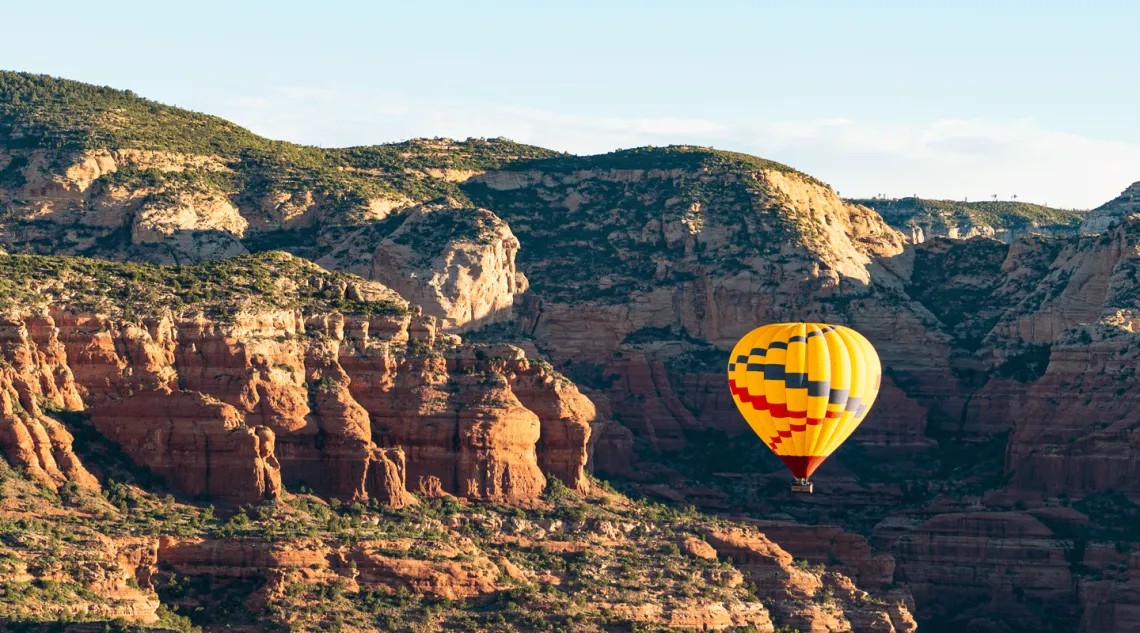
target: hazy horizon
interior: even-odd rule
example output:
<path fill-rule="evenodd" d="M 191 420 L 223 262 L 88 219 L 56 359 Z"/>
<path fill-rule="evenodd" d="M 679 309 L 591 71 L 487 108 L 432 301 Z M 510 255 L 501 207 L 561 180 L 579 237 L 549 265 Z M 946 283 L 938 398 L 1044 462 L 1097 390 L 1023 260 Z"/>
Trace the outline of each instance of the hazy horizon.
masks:
<path fill-rule="evenodd" d="M 829 183 L 845 197 L 904 196 L 960 200 L 1016 199 L 1067 208 L 1093 208 L 1111 199 L 1140 177 L 1140 128 L 1130 106 L 1140 100 L 1140 85 L 1127 81 L 1140 59 L 1127 32 L 1140 7 L 1116 2 L 1042 10 L 1045 3 L 959 3 L 952 7 L 917 7 L 904 2 L 824 3 L 807 7 L 725 1 L 697 8 L 678 3 L 585 3 L 572 8 L 499 2 L 497 10 L 445 1 L 431 7 L 343 2 L 319 10 L 299 4 L 246 3 L 238 7 L 206 2 L 185 13 L 143 3 L 114 13 L 74 2 L 52 7 L 25 5 L 9 9 L 12 24 L 26 25 L 0 42 L 0 62 L 5 67 L 126 89 L 150 99 L 226 118 L 270 138 L 326 147 L 375 144 L 419 137 L 502 137 L 581 155 L 645 145 L 691 144 L 749 153 L 785 163 Z"/>

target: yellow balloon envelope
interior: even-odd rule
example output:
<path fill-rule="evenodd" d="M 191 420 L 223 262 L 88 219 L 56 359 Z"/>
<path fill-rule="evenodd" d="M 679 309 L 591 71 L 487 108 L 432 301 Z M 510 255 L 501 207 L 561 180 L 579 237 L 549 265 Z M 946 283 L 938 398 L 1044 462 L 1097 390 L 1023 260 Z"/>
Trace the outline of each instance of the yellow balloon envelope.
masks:
<path fill-rule="evenodd" d="M 797 479 L 804 483 L 822 462 L 845 441 L 864 419 L 880 389 L 881 365 L 876 351 L 864 336 L 847 327 L 817 323 L 782 323 L 763 326 L 748 333 L 735 345 L 728 366 L 729 384 L 735 403 L 752 429 L 783 462 Z"/>

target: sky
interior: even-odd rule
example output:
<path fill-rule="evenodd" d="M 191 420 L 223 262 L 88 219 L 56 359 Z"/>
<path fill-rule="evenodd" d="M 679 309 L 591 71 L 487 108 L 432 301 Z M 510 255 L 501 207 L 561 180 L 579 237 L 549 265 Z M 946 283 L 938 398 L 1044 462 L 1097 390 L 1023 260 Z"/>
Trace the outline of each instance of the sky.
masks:
<path fill-rule="evenodd" d="M 1013 198 L 1069 208 L 1091 208 L 1113 198 L 1140 176 L 1140 48 L 1134 39 L 1140 4 L 1132 1 L 809 1 L 505 2 L 453 1 L 385 2 L 77 2 L 3 2 L 4 36 L 0 38 L 0 68 L 47 74 L 130 90 L 154 100 L 225 117 L 267 137 L 326 147 L 383 143 L 418 137 L 502 137 L 584 155 L 644 145 L 696 144 L 749 153 L 789 164 L 828 183 L 846 197 L 907 196 L 972 200 Z"/>

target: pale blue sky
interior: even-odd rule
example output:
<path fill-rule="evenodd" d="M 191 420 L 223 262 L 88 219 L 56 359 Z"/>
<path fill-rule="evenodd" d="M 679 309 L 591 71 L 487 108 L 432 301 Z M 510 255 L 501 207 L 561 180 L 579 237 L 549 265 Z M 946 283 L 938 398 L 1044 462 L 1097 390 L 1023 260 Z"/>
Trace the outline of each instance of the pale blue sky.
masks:
<path fill-rule="evenodd" d="M 1140 2 L 811 1 L 807 2 L 610 2 L 102 2 L 4 3 L 0 68 L 40 72 L 133 90 L 152 99 L 224 116 L 269 137 L 325 146 L 379 143 L 419 136 L 500 136 L 578 153 L 594 153 L 645 144 L 694 143 L 753 153 L 788 163 L 833 185 L 844 195 L 912 195 L 978 199 L 994 195 L 1087 208 L 1105 202 L 1140 177 L 1140 46 L 1136 39 Z"/>

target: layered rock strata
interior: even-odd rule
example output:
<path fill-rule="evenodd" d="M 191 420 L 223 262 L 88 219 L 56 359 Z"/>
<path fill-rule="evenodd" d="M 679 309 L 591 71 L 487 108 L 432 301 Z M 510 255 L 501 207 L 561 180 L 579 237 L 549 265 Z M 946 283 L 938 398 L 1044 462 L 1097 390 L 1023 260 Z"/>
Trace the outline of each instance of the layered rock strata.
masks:
<path fill-rule="evenodd" d="M 11 353 L 33 364 L 18 372 L 16 364 L 6 375 L 14 390 L 5 394 L 11 413 L 4 426 L 4 449 L 12 459 L 51 481 L 96 484 L 69 451 L 70 437 L 58 422 L 39 413 L 37 397 L 62 408 L 85 411 L 98 431 L 122 446 L 135 461 L 167 477 L 182 492 L 237 504 L 278 497 L 282 486 L 308 486 L 330 496 L 357 500 L 378 499 L 392 507 L 409 503 L 408 489 L 429 495 L 449 494 L 478 499 L 525 500 L 541 495 L 549 473 L 579 491 L 588 486 L 585 473 L 591 425 L 607 423 L 575 386 L 511 346 L 464 346 L 455 338 L 441 335 L 431 317 L 308 317 L 292 312 L 260 313 L 225 323 L 203 318 L 156 318 L 137 324 L 56 308 L 39 315 L 14 318 L 8 326 Z"/>

